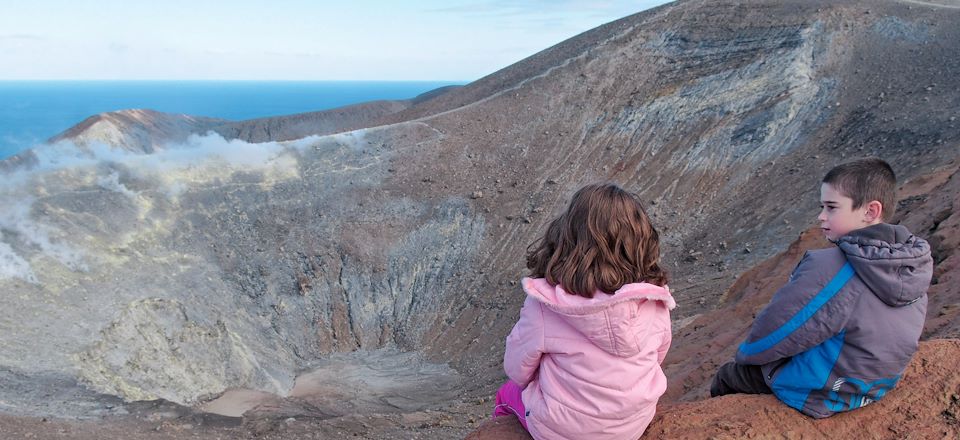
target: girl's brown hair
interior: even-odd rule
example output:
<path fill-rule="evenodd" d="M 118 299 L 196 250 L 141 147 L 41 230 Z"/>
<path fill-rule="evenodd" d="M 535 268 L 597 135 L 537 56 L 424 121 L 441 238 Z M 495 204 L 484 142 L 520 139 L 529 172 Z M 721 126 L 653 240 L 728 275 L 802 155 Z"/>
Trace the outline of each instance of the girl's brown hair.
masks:
<path fill-rule="evenodd" d="M 667 282 L 667 274 L 659 264 L 659 238 L 638 197 L 614 184 L 591 184 L 578 190 L 564 213 L 552 221 L 543 237 L 528 247 L 527 264 L 532 276 L 545 278 L 552 285 L 560 285 L 568 292 L 589 298 L 598 290 L 611 294 L 627 283 L 644 282 L 664 286 Z"/>

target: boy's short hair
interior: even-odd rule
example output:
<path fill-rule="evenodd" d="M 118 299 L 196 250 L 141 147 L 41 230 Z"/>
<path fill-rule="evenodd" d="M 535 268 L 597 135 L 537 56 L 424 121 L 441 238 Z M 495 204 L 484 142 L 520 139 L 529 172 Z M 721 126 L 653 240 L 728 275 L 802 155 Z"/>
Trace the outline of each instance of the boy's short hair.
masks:
<path fill-rule="evenodd" d="M 893 170 L 888 163 L 878 158 L 866 158 L 849 162 L 836 166 L 829 171 L 823 179 L 821 183 L 827 183 L 843 195 L 852 199 L 854 209 L 859 208 L 872 201 L 879 201 L 882 205 L 881 219 L 885 221 L 891 218 L 896 208 L 895 202 L 896 196 L 896 178 Z"/>

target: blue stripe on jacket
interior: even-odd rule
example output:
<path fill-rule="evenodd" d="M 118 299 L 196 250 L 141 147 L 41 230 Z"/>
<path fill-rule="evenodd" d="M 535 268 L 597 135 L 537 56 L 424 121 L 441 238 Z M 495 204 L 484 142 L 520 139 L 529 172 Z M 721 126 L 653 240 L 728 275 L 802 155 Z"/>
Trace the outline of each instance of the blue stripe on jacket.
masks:
<path fill-rule="evenodd" d="M 844 343 L 845 329 L 838 334 L 812 349 L 793 357 L 781 370 L 771 385 L 771 389 L 780 400 L 789 406 L 797 410 L 802 410 L 811 390 L 825 388 Z"/>
<path fill-rule="evenodd" d="M 763 352 L 773 347 L 801 327 L 824 305 L 835 296 L 855 273 L 848 261 L 833 278 L 809 302 L 783 325 L 764 337 L 751 343 L 745 342 L 739 347 L 740 352 L 748 356 Z"/>

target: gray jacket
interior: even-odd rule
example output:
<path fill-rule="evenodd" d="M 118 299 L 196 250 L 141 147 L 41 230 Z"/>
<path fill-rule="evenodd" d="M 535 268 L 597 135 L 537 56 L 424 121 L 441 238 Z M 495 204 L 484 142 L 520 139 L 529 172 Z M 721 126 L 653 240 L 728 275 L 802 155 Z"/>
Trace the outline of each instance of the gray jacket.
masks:
<path fill-rule="evenodd" d="M 782 402 L 810 416 L 820 418 L 861 407 L 879 399 L 896 384 L 915 351 L 924 325 L 927 302 L 927 291 L 932 275 L 932 261 L 929 244 L 900 225 L 878 224 L 854 231 L 838 240 L 836 247 L 807 252 L 793 272 L 787 284 L 775 293 L 770 303 L 757 317 L 746 340 L 737 351 L 736 363 L 760 365 L 768 385 Z"/>

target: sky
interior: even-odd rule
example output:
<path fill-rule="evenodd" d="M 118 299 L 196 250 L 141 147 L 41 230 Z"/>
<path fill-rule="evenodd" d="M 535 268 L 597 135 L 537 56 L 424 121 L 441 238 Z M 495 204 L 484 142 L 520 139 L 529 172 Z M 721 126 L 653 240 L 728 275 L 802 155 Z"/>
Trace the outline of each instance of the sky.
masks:
<path fill-rule="evenodd" d="M 350 2 L 321 0 L 219 1 L 189 0 L 0 0 L 0 80 L 406 80 L 472 81 L 594 27 L 661 4 L 666 0 L 426 0 L 418 1 L 358 0 Z"/>

